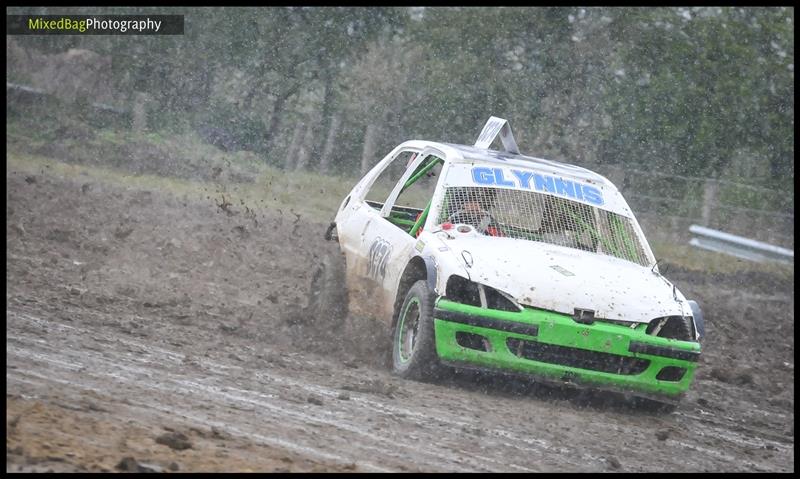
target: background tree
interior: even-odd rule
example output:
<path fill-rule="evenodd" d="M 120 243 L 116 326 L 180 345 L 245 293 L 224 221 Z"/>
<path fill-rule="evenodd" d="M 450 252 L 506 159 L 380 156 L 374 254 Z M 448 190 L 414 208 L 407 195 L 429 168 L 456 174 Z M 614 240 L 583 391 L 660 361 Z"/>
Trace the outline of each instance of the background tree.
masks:
<path fill-rule="evenodd" d="M 534 8 L 317 8 L 305 7 L 173 9 L 112 7 L 102 13 L 183 13 L 186 27 L 183 36 L 16 36 L 7 40 L 9 57 L 20 58 L 27 54 L 58 54 L 77 47 L 110 56 L 115 104 L 128 107 L 146 100 L 149 129 L 169 133 L 212 130 L 231 139 L 230 148 L 254 151 L 270 165 L 352 175 L 379 160 L 387 146 L 412 137 L 471 144 L 489 114 L 510 119 L 523 152 L 598 168 L 617 166 L 631 171 L 658 168 L 661 173 L 726 179 L 787 192 L 773 196 L 731 194 L 750 206 L 793 209 L 794 72 L 794 11 L 790 8 L 693 7 L 629 8 L 538 7 Z M 25 60 L 8 62 L 7 77 L 21 80 L 35 74 Z M 652 191 L 679 198 L 692 196 L 691 186 L 662 183 L 652 186 L 676 191 Z M 57 7 L 13 8 L 8 13 L 61 14 L 65 10 Z M 99 13 L 97 8 L 70 8 L 70 13 Z"/>

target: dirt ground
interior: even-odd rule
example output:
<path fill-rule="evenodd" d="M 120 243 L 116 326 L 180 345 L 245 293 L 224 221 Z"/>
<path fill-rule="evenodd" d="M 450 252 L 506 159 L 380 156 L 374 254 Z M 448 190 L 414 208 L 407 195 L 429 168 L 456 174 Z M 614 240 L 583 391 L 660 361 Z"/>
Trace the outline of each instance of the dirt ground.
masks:
<path fill-rule="evenodd" d="M 698 299 L 706 314 L 707 334 L 697 379 L 677 411 L 665 415 L 634 409 L 619 397 L 465 374 L 433 384 L 393 378 L 387 365 L 388 333 L 377 323 L 352 317 L 342 337 L 334 338 L 297 313 L 297 304 L 304 304 L 312 266 L 329 245 L 321 238 L 326 226 L 284 211 L 268 211 L 256 205 L 217 206 L 214 200 L 191 201 L 162 193 L 58 178 L 45 172 L 33 175 L 7 169 L 7 420 L 7 471 L 359 471 L 631 471 L 794 471 L 794 374 L 793 283 L 764 274 L 712 275 L 674 269 L 666 274 L 690 297 Z"/>

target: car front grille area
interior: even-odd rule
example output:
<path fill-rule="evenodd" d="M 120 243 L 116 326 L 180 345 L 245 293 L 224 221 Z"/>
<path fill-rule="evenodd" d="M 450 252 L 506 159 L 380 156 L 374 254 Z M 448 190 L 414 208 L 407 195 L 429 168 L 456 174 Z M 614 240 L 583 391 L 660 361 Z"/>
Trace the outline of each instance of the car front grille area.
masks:
<path fill-rule="evenodd" d="M 633 375 L 643 373 L 650 364 L 649 360 L 581 349 L 523 340 L 515 338 L 509 338 L 506 343 L 510 351 L 518 357 L 541 362 L 583 369 L 623 375 Z"/>

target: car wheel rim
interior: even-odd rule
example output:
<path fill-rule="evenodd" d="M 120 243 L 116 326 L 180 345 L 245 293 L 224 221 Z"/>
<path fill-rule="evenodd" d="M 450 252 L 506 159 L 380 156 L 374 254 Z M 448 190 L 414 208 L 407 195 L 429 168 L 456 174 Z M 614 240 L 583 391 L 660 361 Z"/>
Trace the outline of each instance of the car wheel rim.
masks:
<path fill-rule="evenodd" d="M 418 333 L 420 314 L 419 299 L 413 298 L 406 307 L 399 326 L 398 344 L 399 358 L 402 363 L 408 362 L 413 354 L 414 348 L 416 344 Z"/>

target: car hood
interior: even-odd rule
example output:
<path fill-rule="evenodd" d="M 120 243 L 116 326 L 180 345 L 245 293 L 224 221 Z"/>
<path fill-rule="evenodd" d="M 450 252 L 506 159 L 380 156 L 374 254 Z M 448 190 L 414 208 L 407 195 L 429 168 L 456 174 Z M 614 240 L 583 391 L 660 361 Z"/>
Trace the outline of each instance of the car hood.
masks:
<path fill-rule="evenodd" d="M 456 256 L 472 280 L 492 287 L 508 294 L 521 304 L 572 315 L 576 308 L 594 310 L 596 318 L 647 323 L 658 317 L 683 314 L 681 303 L 676 299 L 672 284 L 649 268 L 614 257 L 538 242 L 508 238 L 473 236 L 442 240 Z"/>

